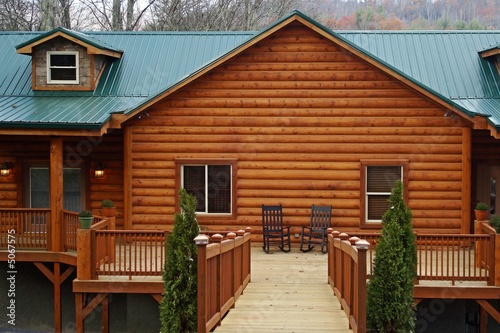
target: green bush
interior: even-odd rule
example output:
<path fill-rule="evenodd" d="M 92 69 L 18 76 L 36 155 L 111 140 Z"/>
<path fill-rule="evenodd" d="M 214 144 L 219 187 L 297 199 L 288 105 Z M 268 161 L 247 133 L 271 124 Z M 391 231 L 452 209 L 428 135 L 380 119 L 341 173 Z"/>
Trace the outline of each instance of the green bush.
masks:
<path fill-rule="evenodd" d="M 78 216 L 81 217 L 85 218 L 86 217 L 92 217 L 93 215 L 92 211 L 88 210 L 84 210 L 80 212 L 79 212 Z"/>
<path fill-rule="evenodd" d="M 492 215 L 490 222 L 489 222 L 491 226 L 495 229 L 496 233 L 500 233 L 500 216 L 496 215 L 494 215 L 493 217 Z"/>
<path fill-rule="evenodd" d="M 176 333 L 197 332 L 197 247 L 194 241 L 199 232 L 199 228 L 195 213 L 196 205 L 196 198 L 190 195 L 182 188 L 179 193 L 181 213 L 176 213 L 173 231 L 168 237 L 166 244 L 166 261 L 163 276 L 165 288 L 163 298 L 160 304 L 160 318 L 162 325 L 161 332 L 166 333 Z"/>
<path fill-rule="evenodd" d="M 390 207 L 382 218 L 382 234 L 377 246 L 374 262 L 374 274 L 368 285 L 367 294 L 367 325 L 370 331 L 388 333 L 414 332 L 416 316 L 413 296 L 414 280 L 416 273 L 417 256 L 412 224 L 412 213 L 403 200 L 403 187 L 401 181 L 397 181 L 389 199 Z"/>
<path fill-rule="evenodd" d="M 113 201 L 109 199 L 103 199 L 101 203 L 102 207 L 110 208 L 115 207 L 115 205 Z"/>
<path fill-rule="evenodd" d="M 476 210 L 485 211 L 489 209 L 489 205 L 483 202 L 478 202 L 480 203 L 477 203 L 475 210 L 476 208 Z"/>

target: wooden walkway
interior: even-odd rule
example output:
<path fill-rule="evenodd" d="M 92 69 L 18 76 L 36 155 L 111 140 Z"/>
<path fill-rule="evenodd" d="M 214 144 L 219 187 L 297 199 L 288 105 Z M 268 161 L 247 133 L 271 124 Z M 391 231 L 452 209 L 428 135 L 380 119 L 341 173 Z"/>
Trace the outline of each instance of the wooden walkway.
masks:
<path fill-rule="evenodd" d="M 232 332 L 287 332 L 291 333 L 330 332 L 351 333 L 345 313 L 341 310 L 340 305 L 327 282 L 327 255 L 315 249 L 307 253 L 302 253 L 295 246 L 290 253 L 284 253 L 276 249 L 270 254 L 264 253 L 261 247 L 254 246 L 252 250 L 251 279 L 242 296 L 237 300 L 235 308 L 231 309 L 223 320 L 221 325 L 215 329 L 215 333 Z"/>

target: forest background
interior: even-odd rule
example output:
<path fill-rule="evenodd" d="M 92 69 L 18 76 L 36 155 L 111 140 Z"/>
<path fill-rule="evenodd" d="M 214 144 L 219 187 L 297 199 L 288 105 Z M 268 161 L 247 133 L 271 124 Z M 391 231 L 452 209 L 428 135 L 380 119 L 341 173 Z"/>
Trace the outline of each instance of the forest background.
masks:
<path fill-rule="evenodd" d="M 295 0 L 0 0 L 0 30 L 9 31 L 46 31 L 60 26 L 79 31 L 149 31 L 250 31 L 259 30 L 272 23 L 293 10 L 299 10 L 326 26 L 334 30 L 489 30 L 500 29 L 500 0 Z"/>

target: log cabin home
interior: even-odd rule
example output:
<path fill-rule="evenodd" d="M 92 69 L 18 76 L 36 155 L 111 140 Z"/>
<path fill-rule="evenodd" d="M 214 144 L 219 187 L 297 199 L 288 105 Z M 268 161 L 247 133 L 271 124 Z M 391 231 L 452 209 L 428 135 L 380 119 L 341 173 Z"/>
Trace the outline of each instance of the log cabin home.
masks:
<path fill-rule="evenodd" d="M 198 197 L 198 221 L 205 230 L 235 230 L 252 227 L 252 240 L 261 241 L 261 205 L 282 203 L 286 224 L 291 226 L 296 243 L 301 226 L 308 223 L 311 205 L 332 205 L 332 224 L 340 231 L 378 232 L 393 181 L 403 180 L 406 201 L 413 212 L 413 224 L 417 234 L 474 234 L 474 205 L 480 201 L 489 203 L 491 215 L 500 209 L 495 183 L 500 176 L 500 31 L 332 31 L 299 12 L 291 13 L 260 32 L 77 32 L 61 28 L 46 32 L 0 32 L 0 111 L 0 230 L 2 237 L 0 260 L 7 261 L 7 231 L 17 230 L 17 262 L 34 276 L 18 283 L 43 280 L 37 293 L 51 305 L 33 317 L 61 331 L 72 330 L 63 324 L 74 321 L 74 298 L 76 257 L 65 240 L 69 217 L 86 208 L 101 216 L 101 200 L 110 199 L 117 203 L 116 230 L 170 231 L 178 205 L 177 191 L 183 186 Z M 146 301 L 132 294 L 123 300 L 116 296 L 117 309 L 133 319 L 134 305 Z M 22 245 L 22 232 L 43 236 Z M 128 283 L 121 286 L 122 293 L 136 293 Z M 117 323 L 119 328 L 132 327 L 135 322 Z M 19 318 L 19 324 L 37 326 L 28 320 Z M 24 213 L 23 226 L 16 225 Z M 73 309 L 62 313 L 61 307 Z"/>

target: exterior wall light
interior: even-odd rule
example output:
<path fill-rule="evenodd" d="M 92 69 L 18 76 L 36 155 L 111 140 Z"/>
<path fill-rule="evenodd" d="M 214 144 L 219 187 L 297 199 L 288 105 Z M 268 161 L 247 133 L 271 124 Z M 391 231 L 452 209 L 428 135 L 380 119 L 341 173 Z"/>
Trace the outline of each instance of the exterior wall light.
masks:
<path fill-rule="evenodd" d="M 104 168 L 102 164 L 103 163 L 98 163 L 98 164 L 95 169 L 95 178 L 102 178 L 104 175 Z"/>
<path fill-rule="evenodd" d="M 7 160 L 0 165 L 0 176 L 6 177 L 10 175 L 11 171 L 12 167 L 13 169 L 13 164 Z"/>

